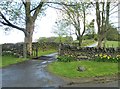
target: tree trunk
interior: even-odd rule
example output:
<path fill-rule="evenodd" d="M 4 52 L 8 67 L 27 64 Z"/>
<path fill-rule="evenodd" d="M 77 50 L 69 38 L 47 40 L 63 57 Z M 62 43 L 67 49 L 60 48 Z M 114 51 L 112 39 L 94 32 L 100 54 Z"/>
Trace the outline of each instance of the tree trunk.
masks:
<path fill-rule="evenodd" d="M 99 4 L 98 0 L 97 0 L 96 5 L 96 19 L 98 31 L 98 43 L 97 47 L 100 48 L 102 47 L 102 42 L 101 29 L 101 22 L 100 11 Z"/>
<path fill-rule="evenodd" d="M 105 39 L 106 35 L 107 30 L 108 32 L 109 18 L 109 14 L 110 6 L 110 2 L 107 1 L 106 6 L 106 11 L 105 13 L 104 6 L 105 8 L 105 4 L 103 1 L 102 12 L 102 16 L 101 18 L 100 16 L 100 11 L 98 2 L 96 2 L 96 18 L 97 16 L 96 20 L 97 18 L 98 30 L 98 46 L 96 47 L 101 48 L 102 46 L 102 41 Z M 102 25 L 100 24 L 101 20 L 102 17 Z M 105 14 L 106 12 L 106 18 L 105 16 L 104 12 Z M 101 27 L 99 26 L 101 25 Z"/>
<path fill-rule="evenodd" d="M 31 56 L 32 54 L 32 35 L 27 35 L 29 36 L 25 36 L 25 41 L 27 53 L 28 56 Z"/>
<path fill-rule="evenodd" d="M 29 23 L 26 25 L 26 29 L 28 33 L 25 37 L 25 40 L 27 53 L 28 56 L 32 56 L 32 40 L 34 28 L 34 23 Z"/>
<path fill-rule="evenodd" d="M 26 60 L 27 56 L 27 49 L 25 48 L 27 48 L 25 40 L 25 39 L 24 37 L 23 49 L 23 56 Z"/>
<path fill-rule="evenodd" d="M 100 48 L 102 48 L 102 42 L 104 39 L 104 34 L 103 36 L 100 34 L 98 34 L 98 43 L 97 47 Z"/>
<path fill-rule="evenodd" d="M 78 46 L 81 47 L 82 41 L 82 37 L 80 35 L 78 38 L 79 42 Z"/>
<path fill-rule="evenodd" d="M 97 48 L 101 48 L 102 46 L 102 38 L 99 36 Z"/>

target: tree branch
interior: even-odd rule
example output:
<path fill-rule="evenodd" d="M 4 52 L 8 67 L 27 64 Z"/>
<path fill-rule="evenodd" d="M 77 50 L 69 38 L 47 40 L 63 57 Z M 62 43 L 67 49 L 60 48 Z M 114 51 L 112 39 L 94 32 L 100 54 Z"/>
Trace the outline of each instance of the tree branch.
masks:
<path fill-rule="evenodd" d="M 22 0 L 21 0 L 24 6 L 26 6 L 25 2 Z"/>
<path fill-rule="evenodd" d="M 1 21 L 0 22 L 1 23 L 4 25 L 6 25 L 17 29 L 24 32 L 26 36 L 27 34 L 24 28 L 19 27 L 15 25 L 14 25 L 6 19 L 4 15 L 0 12 L 0 15 L 5 22 Z"/>
<path fill-rule="evenodd" d="M 109 16 L 120 11 L 120 10 L 116 11 L 115 11 L 109 14 Z"/>
<path fill-rule="evenodd" d="M 84 27 L 84 29 L 81 36 L 83 36 L 85 32 L 86 28 L 85 24 L 86 22 L 85 18 L 86 20 L 85 11 L 84 9 L 83 11 L 84 17 L 83 15 L 84 19 L 83 21 Z"/>
<path fill-rule="evenodd" d="M 114 6 L 110 11 L 114 10 L 120 3 L 120 2 Z"/>
<path fill-rule="evenodd" d="M 35 11 L 33 15 L 33 21 L 36 21 L 34 20 L 38 17 L 37 16 L 39 13 L 44 3 L 42 0 L 37 7 L 36 6 Z"/>
<path fill-rule="evenodd" d="M 45 3 L 50 3 L 55 4 L 68 6 L 75 6 L 77 5 L 70 4 L 66 4 L 63 2 L 47 2 Z"/>
<path fill-rule="evenodd" d="M 66 6 L 62 7 L 64 8 L 67 13 L 67 14 L 72 22 L 73 25 L 74 23 L 74 27 L 77 23 L 75 21 L 74 16 L 72 13 L 73 17 L 71 15 L 68 10 L 71 10 Z M 66 10 L 66 8 L 67 8 L 67 9 Z"/>
<path fill-rule="evenodd" d="M 30 9 L 30 13 L 38 8 L 40 4 L 38 6 L 31 10 Z"/>
<path fill-rule="evenodd" d="M 65 11 L 63 9 L 51 6 L 47 4 L 47 6 L 51 7 L 52 8 L 57 9 L 63 11 Z"/>

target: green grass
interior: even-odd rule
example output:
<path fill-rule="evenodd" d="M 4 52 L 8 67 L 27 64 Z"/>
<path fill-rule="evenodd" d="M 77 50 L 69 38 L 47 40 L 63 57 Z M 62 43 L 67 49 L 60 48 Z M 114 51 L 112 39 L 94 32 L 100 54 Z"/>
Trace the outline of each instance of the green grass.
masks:
<path fill-rule="evenodd" d="M 108 47 L 119 47 L 120 41 L 106 41 L 105 46 Z"/>
<path fill-rule="evenodd" d="M 41 56 L 53 53 L 57 52 L 58 51 L 54 49 L 50 49 L 45 51 L 39 50 L 38 55 L 39 56 Z"/>
<path fill-rule="evenodd" d="M 108 75 L 112 75 L 118 73 L 118 64 L 116 63 L 108 63 L 102 62 L 86 61 L 78 61 L 80 62 L 76 61 L 78 62 L 55 62 L 48 65 L 48 70 L 53 73 L 57 75 L 63 76 L 64 77 L 73 78 L 88 77 L 104 76 Z M 80 66 L 84 66 L 86 69 L 86 71 L 82 72 L 77 71 L 77 67 Z"/>
<path fill-rule="evenodd" d="M 0 63 L 0 68 L 3 67 L 8 66 L 12 64 L 14 64 L 25 61 L 25 60 L 29 60 L 28 59 L 22 58 L 17 58 L 13 56 L 2 56 L 2 58 L 0 60 L 2 63 Z"/>

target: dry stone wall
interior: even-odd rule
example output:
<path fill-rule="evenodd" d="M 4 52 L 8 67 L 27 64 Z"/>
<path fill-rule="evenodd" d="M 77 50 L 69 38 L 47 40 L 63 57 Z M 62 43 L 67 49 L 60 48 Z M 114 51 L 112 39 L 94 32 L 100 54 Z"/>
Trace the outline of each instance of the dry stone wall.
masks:
<path fill-rule="evenodd" d="M 90 60 L 95 59 L 95 55 L 98 55 L 102 53 L 103 54 L 112 55 L 113 57 L 119 54 L 120 54 L 120 48 L 102 48 L 88 47 L 76 48 L 78 47 L 68 45 L 62 44 L 60 50 L 60 55 L 67 55 L 75 57 L 77 60 Z"/>
<path fill-rule="evenodd" d="M 18 57 L 22 57 L 23 55 L 23 48 L 24 50 L 23 45 L 25 44 L 21 43 L 12 44 L 14 43 L 9 43 L 7 44 L 2 44 L 2 55 L 14 55 Z M 37 49 L 37 53 L 38 51 L 39 50 L 43 50 L 43 51 L 51 49 L 58 49 L 58 44 L 53 42 L 39 43 L 36 42 L 32 43 L 33 47 L 32 50 L 33 48 L 33 53 L 35 53 Z"/>

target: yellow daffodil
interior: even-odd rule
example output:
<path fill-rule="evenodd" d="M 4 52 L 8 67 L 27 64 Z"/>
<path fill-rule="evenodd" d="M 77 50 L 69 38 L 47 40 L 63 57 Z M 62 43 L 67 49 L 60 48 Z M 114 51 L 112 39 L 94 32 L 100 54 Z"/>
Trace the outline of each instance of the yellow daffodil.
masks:
<path fill-rule="evenodd" d="M 110 59 L 109 55 L 107 58 Z"/>
<path fill-rule="evenodd" d="M 120 55 L 115 56 L 118 58 L 119 56 L 120 58 Z"/>
<path fill-rule="evenodd" d="M 102 54 L 98 55 L 101 57 L 102 57 Z"/>
<path fill-rule="evenodd" d="M 107 56 L 108 55 L 104 54 L 103 58 L 106 58 Z"/>
<path fill-rule="evenodd" d="M 97 56 L 98 56 L 98 54 L 94 55 Z"/>

